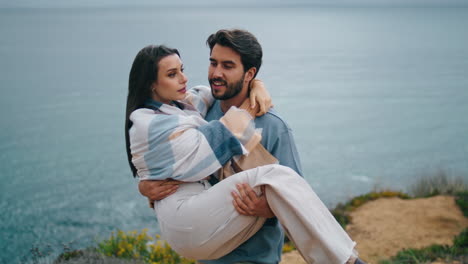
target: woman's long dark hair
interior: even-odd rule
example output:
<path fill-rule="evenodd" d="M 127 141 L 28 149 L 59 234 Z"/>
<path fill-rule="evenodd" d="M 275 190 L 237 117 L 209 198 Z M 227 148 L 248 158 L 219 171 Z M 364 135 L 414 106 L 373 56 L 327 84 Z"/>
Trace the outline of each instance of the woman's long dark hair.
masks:
<path fill-rule="evenodd" d="M 137 175 L 137 170 L 133 164 L 131 158 L 129 131 L 132 125 L 132 123 L 129 118 L 131 113 L 135 110 L 143 107 L 146 100 L 152 98 L 152 93 L 151 86 L 157 80 L 158 64 L 161 59 L 169 55 L 175 54 L 180 55 L 177 49 L 173 49 L 162 45 L 158 46 L 150 45 L 139 51 L 135 58 L 130 72 L 125 119 L 125 135 L 127 156 L 130 167 L 134 177 Z"/>

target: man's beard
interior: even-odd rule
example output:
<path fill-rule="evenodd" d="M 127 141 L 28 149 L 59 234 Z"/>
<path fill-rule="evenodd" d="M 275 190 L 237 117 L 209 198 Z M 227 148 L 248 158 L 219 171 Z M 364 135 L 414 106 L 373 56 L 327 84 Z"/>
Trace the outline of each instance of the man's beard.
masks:
<path fill-rule="evenodd" d="M 215 99 L 221 100 L 225 100 L 230 99 L 234 97 L 240 93 L 242 91 L 244 79 L 244 75 L 240 80 L 236 82 L 231 84 L 227 84 L 226 81 L 223 80 L 219 78 L 210 79 L 210 85 L 212 85 L 212 82 L 218 81 L 222 81 L 226 83 L 226 86 L 225 93 L 221 95 L 215 95 L 212 88 L 212 94 Z"/>

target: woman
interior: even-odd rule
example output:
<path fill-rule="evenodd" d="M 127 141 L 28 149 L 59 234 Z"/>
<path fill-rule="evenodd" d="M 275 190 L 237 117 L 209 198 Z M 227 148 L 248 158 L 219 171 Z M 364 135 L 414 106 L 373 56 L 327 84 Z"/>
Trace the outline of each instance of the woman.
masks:
<path fill-rule="evenodd" d="M 254 153 L 259 146 L 260 136 L 255 130 L 252 120 L 254 115 L 247 105 L 242 109 L 232 108 L 218 121 L 205 122 L 203 117 L 213 100 L 210 91 L 207 87 L 196 87 L 189 91 L 185 90 L 187 79 L 184 74 L 178 51 L 162 46 L 147 46 L 137 54 L 130 73 L 126 120 L 127 153 L 132 171 L 142 180 L 161 180 L 170 178 L 186 182 L 180 186 L 176 193 L 156 203 L 155 208 L 162 235 L 177 252 L 186 257 L 196 259 L 216 259 L 232 251 L 256 232 L 264 222 L 264 218 L 239 215 L 232 204 L 229 194 L 236 189 L 237 183 L 248 183 L 258 194 L 262 185 L 269 205 L 280 221 L 286 231 L 308 263 L 354 263 L 356 259 L 354 248 L 355 244 L 332 216 L 307 183 L 291 169 L 277 165 L 267 165 L 236 173 L 212 187 L 206 179 L 208 175 L 222 171 L 223 165 L 240 161 L 250 152 Z"/>

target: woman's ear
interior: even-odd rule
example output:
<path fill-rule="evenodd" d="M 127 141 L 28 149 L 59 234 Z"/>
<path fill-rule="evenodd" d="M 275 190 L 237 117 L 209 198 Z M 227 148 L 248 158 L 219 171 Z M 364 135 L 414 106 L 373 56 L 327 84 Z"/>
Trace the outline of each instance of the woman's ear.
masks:
<path fill-rule="evenodd" d="M 156 92 L 157 84 L 155 80 L 151 85 L 150 87 L 152 94 L 155 94 Z"/>
<path fill-rule="evenodd" d="M 157 87 L 157 82 L 155 81 L 151 84 L 150 88 L 151 90 L 151 98 L 155 100 L 156 100 L 157 96 L 158 98 Z"/>

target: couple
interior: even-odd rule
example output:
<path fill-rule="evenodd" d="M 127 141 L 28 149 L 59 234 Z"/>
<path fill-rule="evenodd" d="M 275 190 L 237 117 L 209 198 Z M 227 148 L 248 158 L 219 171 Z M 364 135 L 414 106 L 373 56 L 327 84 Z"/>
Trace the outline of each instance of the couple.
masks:
<path fill-rule="evenodd" d="M 354 250 L 355 243 L 351 240 L 300 174 L 300 167 L 296 149 L 290 131 L 283 121 L 271 110 L 264 114 L 269 107 L 269 97 L 261 82 L 254 79 L 261 65 L 262 49 L 256 38 L 251 33 L 241 30 L 220 30 L 209 37 L 207 41 L 210 48 L 209 80 L 211 88 L 200 86 L 186 90 L 187 81 L 178 51 L 164 46 L 148 46 L 141 50 L 134 60 L 130 74 L 126 116 L 126 143 L 129 162 L 134 175 L 140 178 L 140 192 L 151 199 L 157 201 L 154 205 L 162 235 L 177 252 L 186 257 L 196 259 L 201 263 L 279 263 L 283 236 L 278 224 L 278 220 L 307 263 L 361 263 Z M 251 102 L 247 99 L 250 93 Z"/>

